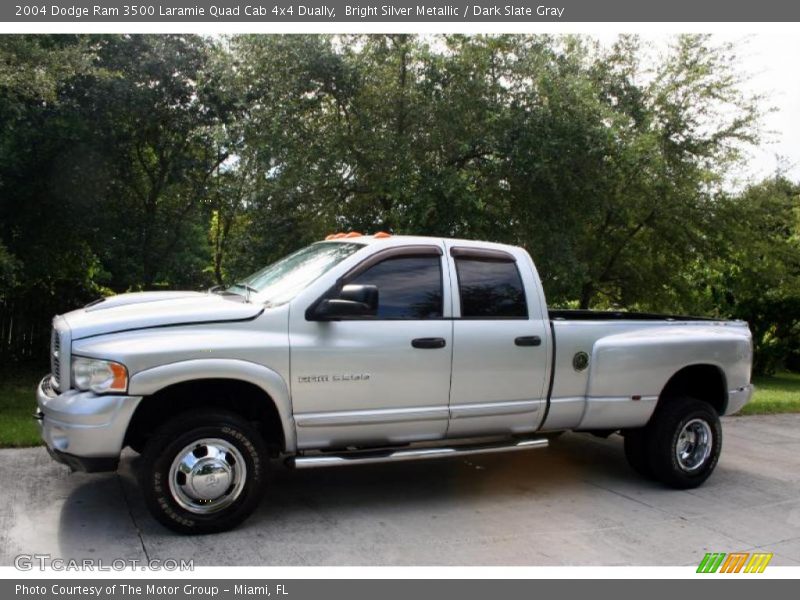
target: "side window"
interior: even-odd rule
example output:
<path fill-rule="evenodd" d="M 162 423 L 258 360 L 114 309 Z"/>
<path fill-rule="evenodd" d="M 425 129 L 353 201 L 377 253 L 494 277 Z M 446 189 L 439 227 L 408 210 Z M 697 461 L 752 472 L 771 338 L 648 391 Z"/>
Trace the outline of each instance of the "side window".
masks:
<path fill-rule="evenodd" d="M 510 261 L 497 261 L 466 258 L 456 258 L 456 266 L 458 278 L 462 318 L 527 318 L 528 314 L 524 289 L 519 272 L 515 263 Z"/>
<path fill-rule="evenodd" d="M 441 259 L 437 256 L 400 256 L 386 259 L 346 282 L 348 284 L 375 285 L 378 289 L 378 319 L 426 319 L 441 318 L 443 302 Z"/>

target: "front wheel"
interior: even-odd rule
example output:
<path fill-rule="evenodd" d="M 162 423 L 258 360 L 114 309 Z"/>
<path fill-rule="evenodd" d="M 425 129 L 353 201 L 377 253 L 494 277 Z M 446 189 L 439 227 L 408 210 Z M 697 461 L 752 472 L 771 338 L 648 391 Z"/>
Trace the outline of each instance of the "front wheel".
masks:
<path fill-rule="evenodd" d="M 647 450 L 649 466 L 655 478 L 672 487 L 679 489 L 687 489 L 699 486 L 711 475 L 717 464 L 720 455 L 722 443 L 722 431 L 719 417 L 714 409 L 708 403 L 689 397 L 664 399 L 664 404 L 660 406 L 647 428 Z"/>
<path fill-rule="evenodd" d="M 263 440 L 255 428 L 239 416 L 229 412 L 214 410 L 203 410 L 177 416 L 164 425 L 149 439 L 142 455 L 141 464 L 140 484 L 148 508 L 155 518 L 165 526 L 180 533 L 195 534 L 221 532 L 235 527 L 254 511 L 262 497 L 267 453 Z"/>

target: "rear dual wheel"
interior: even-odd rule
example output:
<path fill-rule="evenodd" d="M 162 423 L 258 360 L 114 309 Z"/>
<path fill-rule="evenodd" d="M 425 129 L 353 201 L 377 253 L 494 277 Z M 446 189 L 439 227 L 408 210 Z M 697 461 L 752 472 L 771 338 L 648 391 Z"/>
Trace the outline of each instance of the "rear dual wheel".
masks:
<path fill-rule="evenodd" d="M 714 408 L 706 402 L 690 397 L 665 398 L 646 427 L 625 433 L 625 455 L 632 468 L 644 477 L 657 480 L 676 489 L 687 489 L 699 486 L 709 477 L 715 468 L 721 451 L 722 433 L 720 419 Z"/>

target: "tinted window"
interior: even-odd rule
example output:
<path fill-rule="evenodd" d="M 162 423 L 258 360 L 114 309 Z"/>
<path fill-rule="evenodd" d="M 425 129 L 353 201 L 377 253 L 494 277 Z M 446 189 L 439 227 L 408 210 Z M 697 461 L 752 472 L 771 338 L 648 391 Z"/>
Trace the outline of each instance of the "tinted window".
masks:
<path fill-rule="evenodd" d="M 469 318 L 527 318 L 527 309 L 524 291 L 520 275 L 515 263 L 462 258 L 457 258 L 456 262 L 461 302 L 462 317 Z"/>
<path fill-rule="evenodd" d="M 437 256 L 406 257 L 388 258 L 347 282 L 349 284 L 374 285 L 378 287 L 379 303 L 377 318 L 390 319 L 417 319 L 440 318 L 442 314 L 442 286 L 441 259 Z"/>

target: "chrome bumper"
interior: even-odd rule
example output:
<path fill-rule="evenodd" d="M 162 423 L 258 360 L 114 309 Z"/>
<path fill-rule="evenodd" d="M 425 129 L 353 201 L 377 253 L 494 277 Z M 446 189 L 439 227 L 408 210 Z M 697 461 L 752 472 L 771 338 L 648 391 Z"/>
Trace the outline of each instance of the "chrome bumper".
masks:
<path fill-rule="evenodd" d="M 141 400 L 141 396 L 101 395 L 73 390 L 58 394 L 51 388 L 48 375 L 40 383 L 37 389 L 37 417 L 42 438 L 55 459 L 70 465 L 73 469 L 88 470 L 108 470 L 90 467 L 92 465 L 115 465 L 121 450 L 127 428 L 133 413 Z"/>
<path fill-rule="evenodd" d="M 725 413 L 725 415 L 730 415 L 734 414 L 743 408 L 750 400 L 754 392 L 754 386 L 750 383 L 749 385 L 733 390 L 729 390 L 728 395 L 728 401 Z"/>

